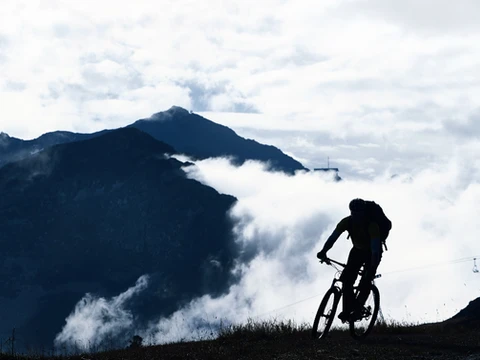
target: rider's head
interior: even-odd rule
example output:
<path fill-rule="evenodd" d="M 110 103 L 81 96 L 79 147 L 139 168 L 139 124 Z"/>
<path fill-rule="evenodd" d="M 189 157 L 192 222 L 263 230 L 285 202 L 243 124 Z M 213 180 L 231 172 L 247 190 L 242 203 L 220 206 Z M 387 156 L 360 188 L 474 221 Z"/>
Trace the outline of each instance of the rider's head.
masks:
<path fill-rule="evenodd" d="M 366 205 L 364 200 L 359 198 L 357 198 L 352 200 L 349 204 L 349 208 L 351 213 L 352 219 L 355 221 L 360 221 L 364 218 Z"/>

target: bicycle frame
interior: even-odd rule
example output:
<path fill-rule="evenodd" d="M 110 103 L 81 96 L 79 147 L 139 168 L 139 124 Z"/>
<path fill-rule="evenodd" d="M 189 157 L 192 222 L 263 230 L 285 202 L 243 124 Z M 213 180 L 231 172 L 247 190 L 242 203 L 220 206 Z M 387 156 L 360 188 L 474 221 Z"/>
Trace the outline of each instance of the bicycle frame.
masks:
<path fill-rule="evenodd" d="M 340 296 L 343 296 L 343 283 L 341 279 L 337 275 L 332 279 L 332 284 L 330 288 L 335 288 L 339 290 Z M 337 274 L 341 271 L 335 267 L 332 263 L 340 266 L 344 268 L 346 267 L 346 264 L 337 261 L 329 258 L 320 261 L 321 263 L 325 262 L 327 264 L 332 266 L 337 270 Z M 353 287 L 353 288 L 355 296 L 356 297 L 358 293 L 359 289 L 358 285 Z M 364 267 L 363 267 L 359 270 L 358 275 L 362 276 L 365 272 Z M 374 280 L 381 277 L 381 274 L 376 274 L 372 280 L 372 284 L 374 283 L 373 280 Z M 340 282 L 342 283 L 342 287 L 338 286 L 336 282 Z"/>
<path fill-rule="evenodd" d="M 340 266 L 344 268 L 346 267 L 346 264 L 345 264 L 329 258 L 324 258 L 326 259 L 320 260 L 321 263 L 325 263 L 328 265 L 332 265 L 333 267 L 332 263 L 333 263 Z M 357 273 L 361 276 L 363 275 L 365 271 L 363 267 L 359 270 L 359 273 Z M 381 277 L 383 275 L 379 274 L 376 274 L 373 279 L 377 279 Z M 333 284 L 341 280 L 334 278 Z"/>
<path fill-rule="evenodd" d="M 321 260 L 321 263 L 325 263 L 332 266 L 337 270 L 337 274 L 335 275 L 330 288 L 326 293 L 319 306 L 312 328 L 312 336 L 317 339 L 326 337 L 333 321 L 340 298 L 343 296 L 343 285 L 338 287 L 337 282 L 342 282 L 340 274 L 341 270 L 332 264 L 335 264 L 343 268 L 347 265 L 332 259 L 326 258 Z M 372 280 L 371 287 L 371 291 L 373 295 L 374 304 L 367 307 L 363 306 L 361 318 L 349 320 L 349 324 L 350 334 L 357 340 L 363 339 L 372 329 L 375 323 L 379 309 L 379 301 L 380 295 L 378 289 L 375 285 L 373 280 L 381 277 L 381 274 L 376 274 Z M 361 276 L 365 274 L 365 267 L 363 266 L 358 273 Z M 356 298 L 359 290 L 359 286 L 354 286 L 355 298 Z M 333 295 L 333 303 L 331 307 L 326 306 Z M 357 321 L 363 321 L 367 321 L 367 326 L 357 323 Z"/>

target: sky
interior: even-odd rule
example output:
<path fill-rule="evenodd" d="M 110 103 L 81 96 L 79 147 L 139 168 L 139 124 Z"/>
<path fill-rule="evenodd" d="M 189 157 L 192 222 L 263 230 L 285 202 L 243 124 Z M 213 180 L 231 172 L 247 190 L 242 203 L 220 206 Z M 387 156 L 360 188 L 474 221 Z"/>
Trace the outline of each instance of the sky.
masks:
<path fill-rule="evenodd" d="M 372 177 L 386 170 L 398 172 L 421 168 L 433 158 L 444 161 L 451 156 L 457 143 L 479 138 L 479 97 L 480 22 L 476 20 L 480 5 L 476 0 L 447 1 L 443 0 L 332 0 L 312 1 L 266 0 L 261 3 L 212 0 L 207 3 L 191 1 L 137 1 L 133 7 L 129 2 L 113 1 L 3 0 L 0 19 L 0 130 L 17 137 L 27 139 L 58 129 L 84 132 L 119 127 L 177 105 L 232 127 L 241 135 L 278 146 L 310 167 L 325 166 L 330 156 L 332 166 L 339 166 L 346 173 Z"/>
<path fill-rule="evenodd" d="M 243 279 L 224 299 L 201 298 L 178 314 L 220 314 L 232 320 L 262 314 L 323 292 L 334 274 L 312 258 L 344 212 L 351 197 L 361 196 L 379 201 L 395 225 L 380 270 L 391 275 L 378 280 L 385 314 L 393 318 L 432 321 L 445 318 L 479 295 L 480 275 L 471 273 L 472 262 L 410 272 L 393 271 L 442 262 L 480 254 L 476 238 L 480 165 L 476 156 L 480 149 L 480 20 L 480 3 L 475 0 L 326 0 L 320 1 L 266 0 L 262 2 L 244 1 L 136 1 L 134 7 L 130 2 L 112 1 L 3 0 L 0 16 L 0 131 L 28 140 L 49 131 L 64 130 L 87 132 L 123 126 L 176 105 L 233 128 L 239 135 L 277 146 L 309 168 L 329 166 L 338 167 L 344 182 L 336 183 L 315 173 L 300 173 L 293 177 L 265 172 L 260 164 L 250 163 L 236 169 L 224 159 L 201 161 L 188 175 L 240 199 L 230 215 L 239 221 L 237 244 L 258 250 L 257 258 L 238 267 Z M 134 326 L 125 307 L 132 295 L 141 292 L 148 280 L 142 278 L 125 296 L 113 299 L 89 298 L 83 303 L 117 307 L 129 326 Z M 283 314 L 302 320 L 311 317 L 319 298 L 286 309 Z M 76 334 L 75 315 L 96 319 L 89 306 L 78 306 L 59 339 L 70 339 Z M 158 331 L 159 337 L 176 336 L 189 327 L 174 318 L 159 320 L 156 329 L 169 329 L 168 321 L 176 323 L 177 335 Z M 345 259 L 349 243 L 340 239 L 331 253 Z"/>

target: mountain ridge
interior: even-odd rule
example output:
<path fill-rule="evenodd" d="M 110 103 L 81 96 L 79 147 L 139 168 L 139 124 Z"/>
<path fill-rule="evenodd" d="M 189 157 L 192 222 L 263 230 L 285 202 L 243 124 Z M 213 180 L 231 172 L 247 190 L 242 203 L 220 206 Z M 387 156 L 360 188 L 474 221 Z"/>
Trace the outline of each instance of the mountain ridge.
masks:
<path fill-rule="evenodd" d="M 246 139 L 236 134 L 232 129 L 212 121 L 178 106 L 173 106 L 168 110 L 156 113 L 148 118 L 140 119 L 126 126 L 137 128 L 151 135 L 156 139 L 169 144 L 178 151 L 196 159 L 204 159 L 210 157 L 230 157 L 236 165 L 240 165 L 249 160 L 262 161 L 268 163 L 271 170 L 285 172 L 291 174 L 298 170 L 308 170 L 303 165 L 274 146 L 262 144 L 250 139 Z M 114 129 L 87 134 L 76 133 L 65 131 L 58 131 L 46 133 L 32 140 L 23 140 L 10 137 L 0 140 L 0 167 L 8 162 L 19 160 L 47 147 L 68 142 L 85 140 L 102 135 Z"/>

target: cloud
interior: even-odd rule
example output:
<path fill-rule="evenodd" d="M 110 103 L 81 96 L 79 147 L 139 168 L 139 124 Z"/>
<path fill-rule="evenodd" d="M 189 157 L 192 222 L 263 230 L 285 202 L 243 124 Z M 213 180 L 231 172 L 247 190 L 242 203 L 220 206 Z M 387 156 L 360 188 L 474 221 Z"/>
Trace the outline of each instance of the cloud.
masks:
<path fill-rule="evenodd" d="M 319 263 L 315 256 L 339 220 L 348 215 L 348 202 L 356 196 L 379 202 L 394 224 L 379 270 L 383 275 L 376 283 L 380 290 L 382 312 L 387 319 L 416 322 L 440 321 L 453 315 L 479 295 L 478 275 L 472 272 L 472 257 L 480 254 L 476 237 L 478 225 L 470 216 L 479 211 L 480 195 L 480 161 L 473 156 L 480 151 L 480 142 L 474 141 L 457 147 L 448 161 L 434 163 L 418 172 L 393 177 L 388 173 L 368 179 L 352 178 L 337 182 L 327 173 L 299 171 L 293 176 L 267 171 L 265 164 L 251 161 L 237 167 L 227 159 L 206 159 L 184 168 L 188 176 L 215 188 L 220 192 L 234 195 L 239 199 L 230 214 L 235 224 L 235 241 L 240 251 L 233 274 L 237 280 L 223 295 L 216 297 L 208 295 L 195 299 L 169 316 L 150 320 L 148 325 L 139 326 L 133 319 L 135 315 L 127 312 L 125 303 L 131 295 L 121 295 L 111 300 L 85 298 L 67 320 L 67 325 L 57 339 L 72 342 L 86 336 L 82 326 L 93 324 L 87 334 L 89 339 L 100 339 L 107 334 L 126 329 L 141 335 L 149 343 L 165 343 L 183 340 L 197 340 L 215 337 L 221 327 L 247 322 L 250 318 L 255 321 L 291 319 L 299 323 L 311 323 L 322 296 L 330 285 L 336 270 Z M 344 233 L 328 254 L 333 258 L 345 262 L 351 245 Z M 97 308 L 104 309 L 109 314 L 119 314 L 114 322 L 109 316 L 103 326 Z M 132 295 L 142 287 L 138 284 L 127 292 Z M 469 258 L 465 263 L 454 261 Z"/>
<path fill-rule="evenodd" d="M 470 140 L 478 138 L 480 131 L 480 110 L 477 110 L 470 115 L 467 119 L 463 119 L 451 118 L 445 120 L 444 124 L 444 128 L 446 132 L 456 135 L 458 138 L 462 138 Z"/>
<path fill-rule="evenodd" d="M 114 338 L 120 335 L 134 324 L 134 316 L 128 309 L 128 304 L 131 299 L 143 291 L 148 285 L 148 276 L 142 276 L 137 281 L 135 285 L 119 295 L 109 299 L 95 296 L 91 294 L 86 294 L 84 298 L 78 302 L 73 312 L 66 319 L 66 323 L 62 330 L 55 338 L 55 346 L 79 347 L 88 349 L 97 348 L 103 344 L 103 341 L 109 337 Z"/>
<path fill-rule="evenodd" d="M 480 52 L 477 39 L 479 29 L 472 20 L 478 5 L 473 1 L 461 0 L 462 5 L 430 1 L 408 2 L 348 0 L 341 1 L 301 2 L 270 0 L 252 8 L 248 2 L 218 1 L 207 7 L 201 3 L 163 1 L 162 9 L 140 0 L 134 10 L 122 3 L 106 1 L 94 6 L 92 2 L 60 4 L 50 0 L 38 4 L 7 0 L 0 23 L 0 99 L 2 110 L 0 128 L 12 135 L 29 139 L 44 132 L 60 129 L 86 132 L 121 126 L 177 104 L 195 111 L 258 113 L 263 116 L 256 126 L 263 128 L 271 120 L 280 127 L 306 131 L 331 129 L 332 136 L 345 136 L 344 132 L 365 132 L 372 127 L 379 136 L 407 128 L 411 130 L 437 127 L 443 118 L 455 118 L 462 123 L 479 105 L 478 61 Z"/>
<path fill-rule="evenodd" d="M 292 318 L 300 322 L 311 322 L 322 295 L 328 287 L 334 272 L 318 264 L 315 255 L 338 221 L 348 214 L 348 203 L 351 198 L 359 196 L 379 202 L 394 224 L 388 243 L 389 251 L 384 253 L 384 258 L 379 271 L 385 275 L 377 282 L 381 292 L 383 313 L 390 319 L 424 322 L 442 320 L 454 314 L 474 298 L 480 296 L 476 275 L 471 272 L 472 261 L 455 265 L 450 261 L 479 254 L 475 233 L 476 224 L 469 215 L 478 211 L 477 202 L 480 198 L 480 185 L 477 180 L 480 169 L 480 163 L 470 157 L 480 145 L 477 141 L 459 149 L 449 162 L 435 164 L 411 176 L 377 177 L 373 180 L 347 180 L 337 183 L 319 173 L 298 173 L 293 176 L 265 172 L 259 164 L 250 163 L 236 169 L 225 160 L 206 160 L 186 169 L 190 175 L 224 192 L 234 194 L 240 200 L 231 213 L 238 223 L 236 228 L 237 242 L 247 254 L 237 269 L 241 274 L 241 279 L 225 297 L 217 299 L 201 298 L 180 311 L 185 320 L 192 314 L 201 314 L 205 318 L 243 323 L 249 317 L 260 319 L 270 316 Z M 349 245 L 344 234 L 331 251 L 331 257 L 346 261 Z M 441 265 L 416 271 L 411 269 L 437 263 Z M 312 295 L 320 295 L 312 300 Z"/>
<path fill-rule="evenodd" d="M 449 32 L 454 31 L 462 33 L 473 30 L 479 30 L 479 25 L 475 15 L 480 11 L 480 6 L 478 2 L 474 0 L 461 0 L 455 3 L 444 0 L 437 1 L 423 0 L 418 1 L 410 0 L 399 2 L 392 0 L 355 0 L 344 4 L 340 10 L 355 12 L 357 16 L 361 15 L 366 16 L 374 16 L 378 19 L 391 22 L 397 23 L 406 28 L 410 28 L 419 29 L 430 33 Z"/>
<path fill-rule="evenodd" d="M 433 163 L 439 163 L 452 158 L 460 144 L 466 144 L 476 140 L 478 132 L 478 109 L 456 111 L 452 108 L 445 108 L 431 103 L 422 107 L 398 109 L 379 109 L 369 108 L 353 114 L 350 120 L 332 118 L 326 119 L 318 118 L 308 113 L 295 113 L 276 117 L 263 114 L 244 114 L 203 112 L 202 115 L 235 130 L 237 134 L 246 138 L 252 138 L 261 143 L 271 144 L 298 159 L 302 159 L 302 164 L 308 168 L 326 167 L 328 157 L 331 167 L 340 168 L 340 175 L 344 178 L 354 178 L 360 175 L 371 179 L 387 172 L 391 174 L 412 174 L 421 171 Z M 400 118 L 410 119 L 401 121 Z"/>
<path fill-rule="evenodd" d="M 191 106 L 198 111 L 203 111 L 211 109 L 222 112 L 226 111 L 238 113 L 253 113 L 257 111 L 253 105 L 248 103 L 244 95 L 237 90 L 231 88 L 233 87 L 225 81 L 218 83 L 212 83 L 203 78 L 202 82 L 199 80 L 189 81 L 179 81 L 178 85 L 189 89 L 189 95 L 192 102 Z"/>

